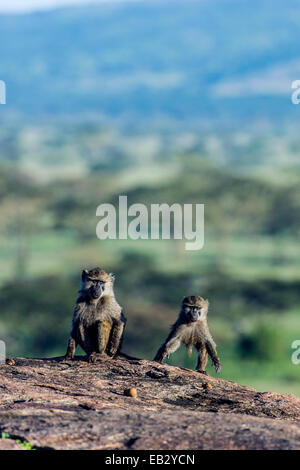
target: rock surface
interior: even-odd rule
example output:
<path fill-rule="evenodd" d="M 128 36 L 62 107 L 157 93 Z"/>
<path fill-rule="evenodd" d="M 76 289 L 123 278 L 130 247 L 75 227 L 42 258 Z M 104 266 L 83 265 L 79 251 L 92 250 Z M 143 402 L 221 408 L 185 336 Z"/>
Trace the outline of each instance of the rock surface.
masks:
<path fill-rule="evenodd" d="M 3 439 L 0 439 L 0 451 L 5 450 L 24 450 L 24 448 L 18 443 L 13 439 L 7 438 Z"/>
<path fill-rule="evenodd" d="M 16 358 L 15 363 L 0 365 L 0 436 L 2 431 L 17 439 L 25 440 L 37 448 L 66 449 L 241 449 L 300 449 L 300 399 L 292 395 L 281 395 L 273 393 L 260 393 L 248 387 L 181 368 L 158 364 L 150 361 L 133 359 L 124 355 L 91 365 L 81 356 L 72 361 L 64 362 L 61 358 L 45 359 L 34 359 Z M 131 387 L 136 389 L 137 397 L 128 396 L 123 392 Z M 0 447 L 12 445 L 11 440 L 0 439 Z"/>

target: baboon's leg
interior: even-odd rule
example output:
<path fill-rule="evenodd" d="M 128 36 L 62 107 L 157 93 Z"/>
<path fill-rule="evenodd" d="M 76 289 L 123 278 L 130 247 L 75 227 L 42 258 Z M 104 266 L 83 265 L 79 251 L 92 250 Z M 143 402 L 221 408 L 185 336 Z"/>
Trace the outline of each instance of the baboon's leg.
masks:
<path fill-rule="evenodd" d="M 69 339 L 67 349 L 65 356 L 66 361 L 67 360 L 70 360 L 74 358 L 76 347 L 76 342 L 73 336 L 72 337 L 73 332 L 72 332 Z"/>
<path fill-rule="evenodd" d="M 196 344 L 195 346 L 197 350 L 197 355 L 198 353 L 197 360 L 196 369 L 198 372 L 206 374 L 206 372 L 205 370 L 207 365 L 208 359 L 208 354 L 205 345 L 202 343 L 198 343 L 200 344 Z"/>
<path fill-rule="evenodd" d="M 76 333 L 75 338 L 76 336 L 76 340 L 83 350 L 86 352 L 87 356 L 89 356 L 93 351 L 93 346 L 91 340 L 89 336 L 86 328 L 83 324 L 79 323 L 77 327 Z"/>
<path fill-rule="evenodd" d="M 90 362 L 95 362 L 99 359 L 104 359 L 109 338 L 112 326 L 112 322 L 108 320 L 104 320 L 102 321 L 98 321 L 95 326 L 96 330 L 96 347 L 90 352 L 89 359 Z"/>
<path fill-rule="evenodd" d="M 164 359 L 174 352 L 178 349 L 181 343 L 180 337 L 175 333 L 174 332 L 174 336 L 170 335 L 170 336 L 166 342 L 160 347 L 154 359 L 154 361 L 156 361 L 162 363 Z"/>
<path fill-rule="evenodd" d="M 221 368 L 221 366 L 219 358 L 216 351 L 215 344 L 211 341 L 206 341 L 205 345 L 208 355 L 209 355 L 216 370 L 216 372 L 220 372 Z"/>
<path fill-rule="evenodd" d="M 102 320 L 104 321 L 99 321 L 97 325 L 97 348 L 96 352 L 100 354 L 105 354 L 110 335 L 112 327 L 112 322 L 108 320 Z"/>
<path fill-rule="evenodd" d="M 126 320 L 124 316 L 122 315 L 121 319 L 113 323 L 111 331 L 107 350 L 108 354 L 112 356 L 116 355 L 119 352 L 121 348 Z"/>

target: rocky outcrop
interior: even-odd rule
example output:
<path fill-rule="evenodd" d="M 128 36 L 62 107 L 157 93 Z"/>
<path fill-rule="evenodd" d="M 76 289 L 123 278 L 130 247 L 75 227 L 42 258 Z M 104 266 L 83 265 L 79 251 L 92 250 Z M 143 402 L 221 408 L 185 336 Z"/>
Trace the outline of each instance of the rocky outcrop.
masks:
<path fill-rule="evenodd" d="M 45 359 L 32 359 L 18 358 L 8 364 L 0 365 L 0 431 L 10 438 L 0 440 L 0 449 L 14 445 L 23 448 L 16 440 L 24 441 L 37 448 L 66 449 L 264 449 L 300 449 L 300 399 L 292 395 L 281 395 L 273 393 L 261 393 L 248 387 L 185 369 L 122 356 L 91 365 L 82 357 L 77 357 L 74 361 L 62 362 L 61 358 Z"/>

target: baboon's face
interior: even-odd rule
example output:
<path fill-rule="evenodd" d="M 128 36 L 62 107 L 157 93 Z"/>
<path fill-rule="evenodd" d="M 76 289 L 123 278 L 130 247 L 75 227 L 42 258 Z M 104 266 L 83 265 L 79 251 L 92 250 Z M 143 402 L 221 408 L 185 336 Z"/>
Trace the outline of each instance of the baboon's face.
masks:
<path fill-rule="evenodd" d="M 204 319 L 206 315 L 208 306 L 208 302 L 206 300 L 199 296 L 189 296 L 191 297 L 186 297 L 183 301 L 183 308 L 184 312 L 187 322 L 195 322 Z"/>
<path fill-rule="evenodd" d="M 90 270 L 82 270 L 82 284 L 85 290 L 92 290 L 98 293 L 97 297 L 101 297 L 105 292 L 110 290 L 112 286 L 113 282 L 113 278 L 103 270 L 99 268 L 95 268 Z"/>
<path fill-rule="evenodd" d="M 201 308 L 198 307 L 185 305 L 184 308 L 184 310 L 185 316 L 188 322 L 195 322 L 201 319 Z"/>
<path fill-rule="evenodd" d="M 90 280 L 88 281 L 90 285 L 89 289 L 93 289 L 94 290 L 92 291 L 97 293 L 97 297 L 101 297 L 104 293 L 105 289 L 105 282 L 97 280 Z"/>

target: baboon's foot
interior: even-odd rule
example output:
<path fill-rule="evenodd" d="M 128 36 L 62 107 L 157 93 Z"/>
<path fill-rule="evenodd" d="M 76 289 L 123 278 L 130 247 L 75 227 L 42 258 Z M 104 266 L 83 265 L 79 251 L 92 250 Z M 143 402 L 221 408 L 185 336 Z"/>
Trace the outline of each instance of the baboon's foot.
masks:
<path fill-rule="evenodd" d="M 71 354 L 66 354 L 61 360 L 62 362 L 71 361 L 74 359 L 74 356 L 70 355 Z"/>
<path fill-rule="evenodd" d="M 202 374 L 208 376 L 208 373 L 204 370 L 197 370 L 197 372 Z"/>
<path fill-rule="evenodd" d="M 109 358 L 114 358 L 120 355 L 120 352 L 118 351 L 111 350 L 107 351 L 107 354 Z"/>
<path fill-rule="evenodd" d="M 105 353 L 98 353 L 94 352 L 89 355 L 88 360 L 89 363 L 95 363 L 99 361 L 105 361 L 109 359 L 109 356 Z"/>

